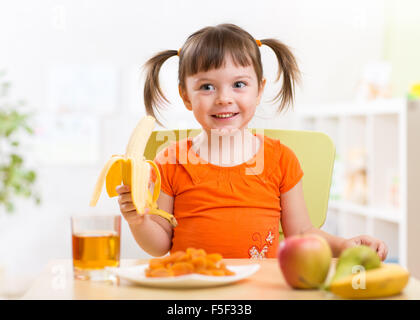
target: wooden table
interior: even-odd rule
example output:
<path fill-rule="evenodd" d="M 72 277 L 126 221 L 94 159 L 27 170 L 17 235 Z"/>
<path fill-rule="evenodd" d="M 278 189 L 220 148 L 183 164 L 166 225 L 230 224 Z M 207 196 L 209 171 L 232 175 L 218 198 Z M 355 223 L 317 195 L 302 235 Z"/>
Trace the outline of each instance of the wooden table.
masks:
<path fill-rule="evenodd" d="M 261 265 L 260 270 L 250 277 L 234 284 L 211 288 L 189 289 L 168 289 L 144 287 L 122 280 L 115 284 L 77 280 L 73 280 L 72 259 L 50 261 L 40 276 L 35 280 L 33 286 L 24 294 L 23 299 L 81 299 L 85 300 L 92 299 L 121 299 L 130 300 L 134 299 L 145 300 L 273 300 L 291 299 L 302 300 L 312 299 L 316 300 L 325 299 L 339 299 L 333 294 L 317 290 L 293 290 L 286 283 L 280 270 L 276 259 L 268 259 L 259 261 L 244 259 L 225 259 L 227 265 L 239 265 L 257 263 Z M 409 283 L 401 294 L 386 299 L 420 299 L 420 281 L 411 277 Z M 147 260 L 121 260 L 121 266 L 129 266 L 147 263 Z"/>

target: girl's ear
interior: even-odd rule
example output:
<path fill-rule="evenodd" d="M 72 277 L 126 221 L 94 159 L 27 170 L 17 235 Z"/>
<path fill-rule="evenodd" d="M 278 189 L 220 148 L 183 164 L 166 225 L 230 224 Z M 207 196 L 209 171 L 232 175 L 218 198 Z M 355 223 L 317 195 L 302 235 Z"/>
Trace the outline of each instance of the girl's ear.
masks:
<path fill-rule="evenodd" d="M 266 84 L 266 80 L 264 77 L 261 82 L 261 86 L 260 84 L 257 100 L 257 105 L 261 104 L 260 103 L 261 98 L 264 91 L 264 89 Z"/>
<path fill-rule="evenodd" d="M 181 87 L 180 85 L 178 86 L 180 97 L 181 97 L 186 108 L 190 111 L 192 111 L 192 106 L 187 94 Z"/>

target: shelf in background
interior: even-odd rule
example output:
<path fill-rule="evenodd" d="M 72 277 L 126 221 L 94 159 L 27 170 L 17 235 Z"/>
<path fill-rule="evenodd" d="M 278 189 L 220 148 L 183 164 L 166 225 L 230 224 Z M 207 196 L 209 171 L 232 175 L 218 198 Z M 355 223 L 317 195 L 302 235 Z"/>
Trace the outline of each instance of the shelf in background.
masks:
<path fill-rule="evenodd" d="M 405 103 L 404 99 L 399 98 L 395 99 L 378 100 L 370 102 L 343 102 L 323 104 L 323 103 L 309 105 L 311 106 L 302 105 L 296 109 L 299 116 L 306 117 L 334 117 L 358 115 L 383 114 L 397 114 L 404 110 Z"/>
<path fill-rule="evenodd" d="M 420 278 L 420 253 L 418 249 L 420 218 L 420 204 L 418 192 L 420 169 L 420 150 L 418 146 L 420 138 L 420 99 L 406 101 L 404 97 L 363 102 L 353 101 L 300 104 L 296 109 L 296 120 L 295 125 L 297 130 L 307 130 L 320 131 L 329 135 L 336 145 L 336 160 L 334 169 L 329 210 L 325 224 L 333 234 L 343 237 L 350 237 L 365 233 L 382 240 L 389 245 L 389 261 L 397 261 Z M 363 199 L 369 205 L 361 205 L 344 199 L 344 195 L 349 199 Z"/>
<path fill-rule="evenodd" d="M 334 200 L 329 200 L 329 209 L 338 210 L 345 212 L 353 213 L 367 217 L 370 217 L 390 222 L 397 223 L 401 223 L 401 210 L 397 208 L 385 207 L 377 207 L 366 205 L 362 205 L 346 201 Z"/>

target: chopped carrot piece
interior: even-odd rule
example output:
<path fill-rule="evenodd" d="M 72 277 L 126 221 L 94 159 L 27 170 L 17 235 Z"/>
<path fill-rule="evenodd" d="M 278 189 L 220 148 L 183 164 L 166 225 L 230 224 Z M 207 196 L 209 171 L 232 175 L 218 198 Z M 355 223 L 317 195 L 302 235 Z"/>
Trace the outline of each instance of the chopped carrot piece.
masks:
<path fill-rule="evenodd" d="M 191 263 L 187 262 L 176 262 L 171 268 L 172 271 L 175 276 L 189 274 L 194 272 L 194 267 Z"/>
<path fill-rule="evenodd" d="M 149 268 L 151 269 L 164 268 L 164 264 L 162 260 L 157 258 L 153 259 L 152 258 L 149 262 Z"/>
<path fill-rule="evenodd" d="M 225 274 L 224 270 L 216 269 L 212 269 L 211 272 L 212 275 L 217 276 L 224 276 Z"/>
<path fill-rule="evenodd" d="M 221 260 L 222 260 L 222 256 L 221 255 L 217 253 L 212 253 L 214 254 L 208 254 L 207 256 L 207 260 L 214 261 L 212 262 L 217 262 Z"/>
<path fill-rule="evenodd" d="M 165 268 L 159 268 L 157 269 L 151 270 L 149 274 L 149 277 L 167 277 L 172 276 L 174 275 L 172 271 Z"/>
<path fill-rule="evenodd" d="M 146 277 L 165 277 L 178 276 L 187 274 L 196 273 L 211 276 L 217 276 L 234 275 L 235 273 L 227 269 L 223 261 L 222 255 L 217 253 L 207 254 L 204 249 L 187 248 L 186 251 L 178 251 L 164 257 L 151 259 L 149 262 L 149 267 L 145 271 Z"/>
<path fill-rule="evenodd" d="M 203 257 L 197 257 L 192 259 L 191 258 L 191 262 L 194 267 L 196 270 L 203 269 L 206 267 L 206 259 Z"/>

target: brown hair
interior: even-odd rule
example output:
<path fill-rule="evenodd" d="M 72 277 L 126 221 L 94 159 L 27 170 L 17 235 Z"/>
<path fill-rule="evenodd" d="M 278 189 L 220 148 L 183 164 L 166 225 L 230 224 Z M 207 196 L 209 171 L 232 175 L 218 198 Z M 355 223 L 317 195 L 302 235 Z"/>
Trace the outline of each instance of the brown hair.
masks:
<path fill-rule="evenodd" d="M 255 39 L 247 32 L 238 26 L 231 24 L 221 24 L 216 26 L 203 28 L 189 36 L 179 53 L 179 60 L 178 79 L 181 89 L 185 90 L 185 81 L 186 77 L 223 66 L 226 54 L 230 54 L 236 65 L 245 66 L 253 65 L 257 76 L 258 83 L 262 85 L 263 73 L 260 51 Z M 262 44 L 271 48 L 276 55 L 279 65 L 276 81 L 283 75 L 283 83 L 280 90 L 272 102 L 279 102 L 278 113 L 293 104 L 295 83 L 300 80 L 300 73 L 294 56 L 289 48 L 278 40 L 269 38 L 260 40 Z M 144 100 L 147 114 L 155 117 L 155 109 L 158 113 L 163 105 L 169 103 L 162 91 L 159 84 L 159 72 L 164 62 L 171 57 L 178 55 L 178 50 L 167 50 L 158 53 L 146 62 L 145 66 L 146 76 L 144 91 Z"/>

